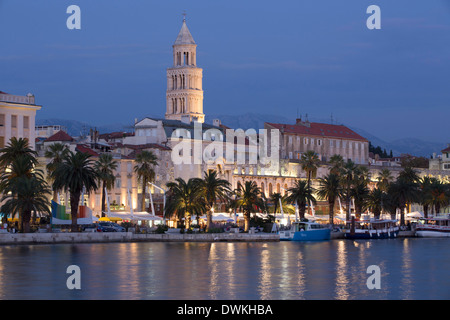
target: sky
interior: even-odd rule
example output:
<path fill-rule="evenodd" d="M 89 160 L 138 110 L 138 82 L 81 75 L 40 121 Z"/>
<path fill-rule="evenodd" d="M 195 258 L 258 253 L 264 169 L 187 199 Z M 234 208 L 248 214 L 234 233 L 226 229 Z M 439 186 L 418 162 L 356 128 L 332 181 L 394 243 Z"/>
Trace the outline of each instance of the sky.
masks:
<path fill-rule="evenodd" d="M 189 1 L 115 0 L 0 0 L 0 91 L 20 95 L 30 92 L 36 96 L 36 103 L 43 106 L 37 115 L 38 119 L 58 118 L 76 120 L 98 125 L 115 123 L 128 124 L 146 116 L 165 116 L 166 69 L 172 66 L 172 46 L 181 27 L 184 10 L 188 27 L 197 45 L 197 66 L 203 68 L 204 113 L 235 115 L 254 113 L 284 115 L 294 122 L 298 114 L 312 117 L 329 119 L 331 115 L 341 123 L 363 129 L 386 141 L 409 137 L 444 143 L 450 141 L 450 0 L 415 1 L 397 0 L 283 0 L 277 1 L 255 0 L 193 0 Z M 81 30 L 69 30 L 65 24 L 70 15 L 66 11 L 71 4 L 81 8 Z M 368 30 L 366 23 L 371 14 L 366 12 L 369 5 L 378 5 L 381 11 L 381 29 Z"/>

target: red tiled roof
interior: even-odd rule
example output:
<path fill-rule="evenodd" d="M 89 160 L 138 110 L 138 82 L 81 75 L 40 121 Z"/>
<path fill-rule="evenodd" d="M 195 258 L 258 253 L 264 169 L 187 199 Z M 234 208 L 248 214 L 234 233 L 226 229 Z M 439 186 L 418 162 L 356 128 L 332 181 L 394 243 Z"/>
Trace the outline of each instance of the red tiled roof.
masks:
<path fill-rule="evenodd" d="M 62 131 L 59 131 L 45 140 L 45 142 L 49 142 L 56 141 L 54 142 L 61 141 L 67 141 L 72 142 L 74 139 L 69 135 L 65 132 L 61 130 Z"/>
<path fill-rule="evenodd" d="M 308 135 L 324 137 L 339 138 L 353 140 L 359 140 L 368 141 L 367 139 L 361 136 L 345 126 L 341 125 L 337 125 L 321 123 L 309 122 L 310 126 L 299 124 L 288 124 L 266 123 L 269 125 L 285 133 L 288 133 L 304 135 Z"/>
<path fill-rule="evenodd" d="M 78 151 L 84 153 L 90 154 L 90 155 L 95 157 L 99 156 L 99 154 L 90 148 L 86 146 L 79 144 L 77 144 L 76 151 Z"/>
<path fill-rule="evenodd" d="M 100 139 L 104 139 L 108 141 L 110 139 L 114 139 L 126 137 L 130 136 L 134 136 L 134 133 L 126 132 L 112 132 L 110 133 L 100 134 L 99 137 Z"/>
<path fill-rule="evenodd" d="M 450 146 L 440 151 L 444 153 L 445 152 L 450 152 Z"/>

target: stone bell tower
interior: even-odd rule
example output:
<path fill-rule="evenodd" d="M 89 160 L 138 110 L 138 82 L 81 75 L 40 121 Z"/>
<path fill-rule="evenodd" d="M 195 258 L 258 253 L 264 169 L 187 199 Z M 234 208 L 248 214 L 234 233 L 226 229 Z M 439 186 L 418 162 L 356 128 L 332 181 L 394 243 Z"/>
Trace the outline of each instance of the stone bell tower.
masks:
<path fill-rule="evenodd" d="M 166 115 L 166 119 L 177 120 L 181 120 L 185 122 L 197 121 L 203 123 L 205 118 L 203 111 L 202 69 L 197 67 L 196 60 L 196 44 L 186 24 L 186 20 L 184 17 L 181 29 L 173 46 L 173 66 L 167 69 Z"/>

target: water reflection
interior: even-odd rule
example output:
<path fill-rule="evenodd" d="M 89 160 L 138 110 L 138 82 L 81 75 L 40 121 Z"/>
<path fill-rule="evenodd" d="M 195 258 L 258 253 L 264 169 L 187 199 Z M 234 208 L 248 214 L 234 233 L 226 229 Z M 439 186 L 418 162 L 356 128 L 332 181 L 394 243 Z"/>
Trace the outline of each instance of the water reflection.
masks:
<path fill-rule="evenodd" d="M 317 243 L 295 243 L 291 242 L 269 243 L 131 243 L 25 246 L 0 246 L 0 298 L 5 299 L 224 299 L 234 300 L 287 299 L 450 299 L 448 265 L 450 258 L 447 239 L 425 241 L 418 239 L 397 239 L 391 240 L 356 241 L 339 240 Z M 79 265 L 82 273 L 82 290 L 68 290 L 66 286 L 66 267 L 72 264 Z M 366 268 L 373 264 L 379 265 L 382 271 L 382 290 L 368 290 Z"/>
<path fill-rule="evenodd" d="M 337 245 L 337 249 L 336 272 L 336 280 L 335 295 L 335 299 L 344 300 L 349 299 L 348 288 L 349 282 L 347 276 L 347 270 L 348 268 L 347 263 L 347 259 L 346 240 L 338 240 Z"/>

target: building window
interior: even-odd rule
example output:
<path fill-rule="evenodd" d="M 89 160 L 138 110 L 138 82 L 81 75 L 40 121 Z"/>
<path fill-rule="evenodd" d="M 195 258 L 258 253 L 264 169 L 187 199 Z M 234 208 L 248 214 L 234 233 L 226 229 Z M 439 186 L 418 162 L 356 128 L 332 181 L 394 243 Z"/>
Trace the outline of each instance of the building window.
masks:
<path fill-rule="evenodd" d="M 340 142 L 338 139 L 336 142 L 336 148 L 339 148 L 340 146 Z"/>
<path fill-rule="evenodd" d="M 450 170 L 450 164 L 444 164 L 443 167 L 444 170 Z"/>
<path fill-rule="evenodd" d="M 28 116 L 24 116 L 23 119 L 23 128 L 25 129 L 29 129 L 29 118 Z"/>
<path fill-rule="evenodd" d="M 0 126 L 4 126 L 5 124 L 5 114 L 0 114 Z"/>
<path fill-rule="evenodd" d="M 330 147 L 334 147 L 334 141 L 332 140 L 330 140 Z"/>
<path fill-rule="evenodd" d="M 13 128 L 17 128 L 17 115 L 12 115 L 11 118 L 11 127 Z"/>
<path fill-rule="evenodd" d="M 308 145 L 308 141 L 309 143 L 308 138 L 304 138 L 304 144 L 307 145 Z"/>

